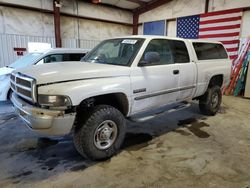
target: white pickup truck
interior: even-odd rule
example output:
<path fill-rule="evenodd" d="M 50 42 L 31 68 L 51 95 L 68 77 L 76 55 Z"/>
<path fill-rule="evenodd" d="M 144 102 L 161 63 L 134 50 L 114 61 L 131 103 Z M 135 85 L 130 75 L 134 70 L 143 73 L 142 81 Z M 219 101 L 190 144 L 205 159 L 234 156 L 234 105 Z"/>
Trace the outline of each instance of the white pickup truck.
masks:
<path fill-rule="evenodd" d="M 71 63 L 65 62 L 54 64 L 46 64 L 19 70 L 11 74 L 11 87 L 13 92 L 11 99 L 17 112 L 32 130 L 40 133 L 52 135 L 64 135 L 73 131 L 75 147 L 79 153 L 92 159 L 102 159 L 110 157 L 118 151 L 123 141 L 126 131 L 125 118 L 142 120 L 147 118 L 142 114 L 148 114 L 156 109 L 163 108 L 179 104 L 194 99 L 199 100 L 199 106 L 202 113 L 209 115 L 215 115 L 221 105 L 221 88 L 230 81 L 231 62 L 223 45 L 217 42 L 193 40 L 155 36 L 130 36 L 105 40 L 85 56 L 82 62 Z"/>

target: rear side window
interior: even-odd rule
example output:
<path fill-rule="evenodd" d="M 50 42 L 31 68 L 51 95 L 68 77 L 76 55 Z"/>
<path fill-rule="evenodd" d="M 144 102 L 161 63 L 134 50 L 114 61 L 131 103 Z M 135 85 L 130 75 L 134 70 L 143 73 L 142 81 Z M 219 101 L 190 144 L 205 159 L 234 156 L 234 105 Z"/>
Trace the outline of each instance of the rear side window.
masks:
<path fill-rule="evenodd" d="M 44 58 L 44 63 L 48 63 L 59 62 L 63 61 L 63 54 L 52 54 L 54 55 L 49 55 Z"/>
<path fill-rule="evenodd" d="M 202 60 L 219 59 L 227 59 L 228 57 L 227 53 L 225 49 L 222 44 L 210 43 L 195 42 L 193 44 L 198 60 Z"/>
<path fill-rule="evenodd" d="M 174 62 L 177 63 L 186 63 L 190 62 L 190 60 L 188 52 L 186 45 L 183 41 L 174 40 L 170 40 L 171 44 L 172 51 L 174 59 Z"/>
<path fill-rule="evenodd" d="M 82 57 L 84 57 L 86 53 L 74 53 L 76 54 L 72 53 L 74 54 L 55 54 L 49 55 L 44 58 L 44 63 L 62 62 L 67 61 L 80 61 Z"/>
<path fill-rule="evenodd" d="M 82 53 L 80 54 L 68 54 L 69 56 L 69 61 L 79 61 L 84 57 L 86 53 Z"/>

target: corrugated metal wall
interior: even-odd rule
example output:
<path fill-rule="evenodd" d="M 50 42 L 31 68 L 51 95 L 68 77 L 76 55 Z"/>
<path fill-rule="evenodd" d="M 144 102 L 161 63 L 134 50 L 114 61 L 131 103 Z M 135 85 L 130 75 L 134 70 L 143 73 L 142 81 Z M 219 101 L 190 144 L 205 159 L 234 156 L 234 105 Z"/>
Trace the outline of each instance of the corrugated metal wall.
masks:
<path fill-rule="evenodd" d="M 101 42 L 97 40 L 93 40 L 79 39 L 72 39 L 68 38 L 66 39 L 62 39 L 62 46 L 66 48 L 77 48 L 81 47 L 79 48 L 91 49 L 96 46 L 96 45 L 100 43 Z"/>
<path fill-rule="evenodd" d="M 38 11 L 33 11 L 1 5 L 0 8 L 0 67 L 8 65 L 14 61 L 19 57 L 13 48 L 28 48 L 28 42 L 50 42 L 53 48 L 55 45 L 54 32 L 54 22 L 53 15 Z M 62 46 L 72 48 L 80 47 L 83 48 L 92 48 L 102 40 L 105 39 L 120 36 L 126 36 L 132 34 L 132 27 L 128 25 L 109 23 L 80 18 L 75 18 L 67 16 L 61 16 L 61 28 Z M 63 0 L 63 7 L 59 10 L 63 13 L 98 19 L 102 19 L 112 21 L 116 21 L 128 24 L 132 24 L 132 14 L 131 12 L 109 7 L 100 6 L 75 0 Z M 53 10 L 53 0 L 0 0 L 7 3 L 38 8 L 39 9 L 44 9 Z"/>
<path fill-rule="evenodd" d="M 17 52 L 13 50 L 15 49 L 13 48 L 26 48 L 28 51 L 28 42 L 36 42 L 51 43 L 51 47 L 55 47 L 55 38 L 53 37 L 49 37 L 29 36 L 22 35 L 4 34 L 0 34 L 0 67 L 6 66 L 10 64 L 22 56 L 17 56 Z M 63 47 L 70 48 L 78 48 L 80 43 L 80 48 L 84 48 L 91 49 L 99 43 L 99 41 L 95 40 L 90 40 L 66 39 L 62 39 L 62 43 Z M 24 54 L 27 53 L 26 51 Z"/>
<path fill-rule="evenodd" d="M 94 47 L 101 42 L 97 40 L 90 40 L 80 39 L 80 48 L 92 49 Z"/>

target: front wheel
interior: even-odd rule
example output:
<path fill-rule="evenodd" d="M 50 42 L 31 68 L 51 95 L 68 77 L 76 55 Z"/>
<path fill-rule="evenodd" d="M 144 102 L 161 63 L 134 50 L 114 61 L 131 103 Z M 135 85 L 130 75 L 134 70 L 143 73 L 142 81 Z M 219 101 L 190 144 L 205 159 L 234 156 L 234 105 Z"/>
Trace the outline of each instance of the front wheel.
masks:
<path fill-rule="evenodd" d="M 221 90 L 219 86 L 214 86 L 210 88 L 208 88 L 208 89 L 204 95 L 200 98 L 199 103 L 199 107 L 202 114 L 209 115 L 215 115 L 218 111 L 220 107 L 222 99 L 222 95 Z"/>
<path fill-rule="evenodd" d="M 123 142 L 126 133 L 125 128 L 125 119 L 121 113 L 115 108 L 111 106 L 105 105 L 101 105 L 93 108 L 92 110 L 85 114 L 82 114 L 82 116 L 85 116 L 84 121 L 79 121 L 79 124 L 76 126 L 74 134 L 74 143 L 76 148 L 79 153 L 83 156 L 87 155 L 88 158 L 95 160 L 105 159 L 115 155 L 121 146 Z"/>

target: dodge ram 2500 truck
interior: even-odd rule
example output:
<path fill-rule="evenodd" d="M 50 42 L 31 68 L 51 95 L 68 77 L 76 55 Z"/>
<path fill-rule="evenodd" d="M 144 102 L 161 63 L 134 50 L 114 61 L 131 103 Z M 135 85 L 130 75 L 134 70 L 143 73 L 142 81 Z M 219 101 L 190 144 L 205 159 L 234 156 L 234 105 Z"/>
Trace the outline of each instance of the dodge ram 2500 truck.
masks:
<path fill-rule="evenodd" d="M 92 159 L 102 159 L 110 157 L 118 151 L 124 139 L 126 131 L 125 118 L 134 118 L 151 111 L 194 99 L 199 100 L 199 106 L 202 113 L 209 115 L 215 115 L 220 106 L 222 97 L 221 88 L 230 81 L 231 62 L 224 47 L 221 43 L 201 40 L 192 40 L 155 36 L 130 36 L 105 40 L 86 55 L 82 62 L 71 63 L 65 62 L 54 64 L 45 64 L 18 70 L 11 74 L 11 87 L 13 91 L 11 100 L 20 116 L 32 130 L 40 133 L 52 135 L 63 135 L 72 132 L 75 146 L 79 153 Z"/>

